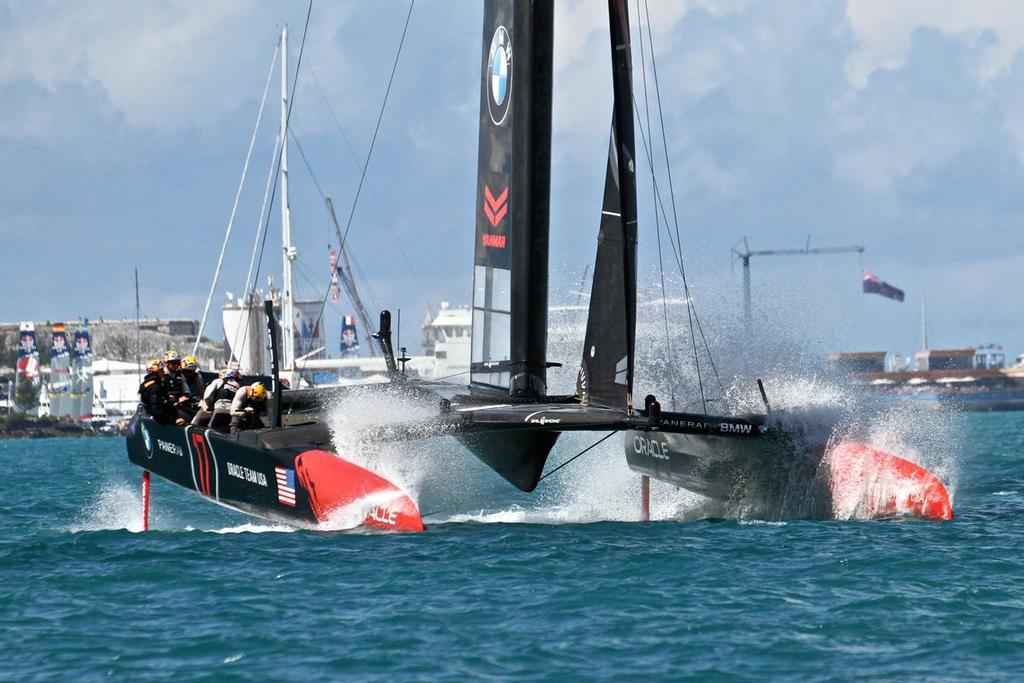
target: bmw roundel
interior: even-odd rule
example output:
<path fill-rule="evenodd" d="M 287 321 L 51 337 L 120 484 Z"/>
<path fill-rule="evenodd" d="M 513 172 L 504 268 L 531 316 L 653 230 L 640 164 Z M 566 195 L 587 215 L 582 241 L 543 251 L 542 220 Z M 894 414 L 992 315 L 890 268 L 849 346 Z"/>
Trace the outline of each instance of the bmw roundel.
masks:
<path fill-rule="evenodd" d="M 140 422 L 140 425 L 143 439 L 146 449 L 148 457 L 152 459 L 152 443 L 150 435 L 147 430 L 145 424 Z"/>
<path fill-rule="evenodd" d="M 489 97 L 487 98 L 489 114 L 494 125 L 501 125 L 507 116 L 511 99 L 512 75 L 512 49 L 510 37 L 505 27 L 499 25 L 493 35 L 490 47 L 488 61 Z"/>

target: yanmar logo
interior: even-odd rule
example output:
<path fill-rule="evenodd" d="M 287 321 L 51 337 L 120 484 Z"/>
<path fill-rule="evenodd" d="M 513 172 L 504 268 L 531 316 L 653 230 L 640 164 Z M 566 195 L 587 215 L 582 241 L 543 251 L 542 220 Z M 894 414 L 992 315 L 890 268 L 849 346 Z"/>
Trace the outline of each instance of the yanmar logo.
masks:
<path fill-rule="evenodd" d="M 506 246 L 506 235 L 496 235 L 487 233 L 483 233 L 482 240 L 483 246 L 488 247 L 504 249 Z"/>
<path fill-rule="evenodd" d="M 496 198 L 489 187 L 485 184 L 484 191 L 484 197 L 483 210 L 491 226 L 496 227 L 502 222 L 508 211 L 508 199 L 509 189 L 506 187 Z M 500 246 L 504 248 L 504 243 Z"/>

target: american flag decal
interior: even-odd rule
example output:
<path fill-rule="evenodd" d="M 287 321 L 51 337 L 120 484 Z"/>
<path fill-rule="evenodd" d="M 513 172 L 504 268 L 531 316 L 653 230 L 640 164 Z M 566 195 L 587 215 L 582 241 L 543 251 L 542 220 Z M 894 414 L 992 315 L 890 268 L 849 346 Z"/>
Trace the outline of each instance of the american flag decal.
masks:
<path fill-rule="evenodd" d="M 278 501 L 283 504 L 293 507 L 296 505 L 295 478 L 295 470 L 281 467 L 275 467 L 278 497 Z"/>

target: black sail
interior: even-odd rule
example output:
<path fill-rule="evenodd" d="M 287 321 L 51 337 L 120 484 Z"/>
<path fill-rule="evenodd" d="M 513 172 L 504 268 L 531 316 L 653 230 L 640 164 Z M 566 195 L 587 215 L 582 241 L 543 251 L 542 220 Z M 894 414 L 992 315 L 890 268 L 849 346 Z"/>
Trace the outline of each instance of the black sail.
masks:
<path fill-rule="evenodd" d="M 543 396 L 546 392 L 546 354 L 550 174 L 552 52 L 553 9 L 550 0 L 486 0 L 484 14 L 473 308 L 471 384 L 497 389 L 519 397 Z"/>
<path fill-rule="evenodd" d="M 609 8 L 613 74 L 614 106 L 604 197 L 583 357 L 576 392 L 585 403 L 631 411 L 636 319 L 636 257 L 637 235 L 634 135 L 628 13 L 625 0 L 609 0 Z"/>

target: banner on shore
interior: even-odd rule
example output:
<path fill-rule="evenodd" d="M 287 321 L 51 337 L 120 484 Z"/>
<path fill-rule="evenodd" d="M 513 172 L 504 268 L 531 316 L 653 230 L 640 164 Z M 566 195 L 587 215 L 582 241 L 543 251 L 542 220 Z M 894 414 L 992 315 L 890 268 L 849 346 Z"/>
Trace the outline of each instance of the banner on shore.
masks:
<path fill-rule="evenodd" d="M 359 347 L 359 343 L 355 316 L 348 315 L 343 317 L 341 332 L 340 350 L 345 356 L 357 355 Z"/>
<path fill-rule="evenodd" d="M 18 380 L 35 382 L 40 374 L 39 354 L 36 339 L 36 334 L 34 324 L 26 321 L 19 326 L 19 337 L 17 367 Z"/>

